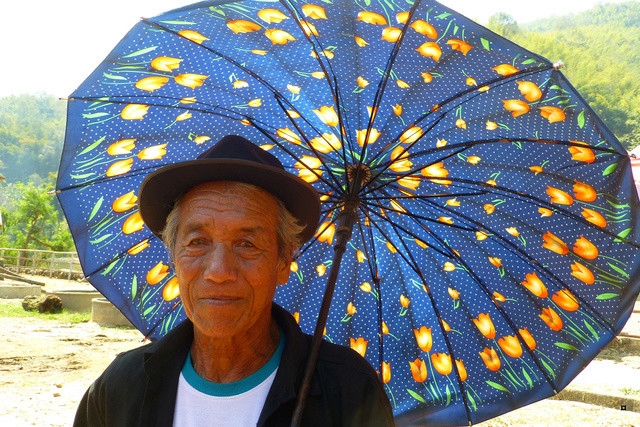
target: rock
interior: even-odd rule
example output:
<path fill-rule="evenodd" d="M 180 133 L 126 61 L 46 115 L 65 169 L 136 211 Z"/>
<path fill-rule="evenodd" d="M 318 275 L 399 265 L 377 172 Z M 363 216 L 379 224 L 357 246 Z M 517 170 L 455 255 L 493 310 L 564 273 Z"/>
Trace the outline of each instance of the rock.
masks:
<path fill-rule="evenodd" d="M 25 296 L 22 302 L 22 306 L 24 310 L 29 311 L 34 311 L 38 310 L 38 303 L 41 297 L 30 295 L 26 295 L 28 296 Z"/>
<path fill-rule="evenodd" d="M 63 307 L 61 299 L 55 295 L 38 296 L 27 296 L 23 299 L 22 304 L 23 309 L 27 311 L 38 311 L 42 313 L 57 313 L 61 312 Z"/>
<path fill-rule="evenodd" d="M 38 308 L 39 312 L 44 313 L 58 313 L 62 311 L 63 305 L 61 299 L 56 295 L 48 295 L 41 298 L 40 303 L 39 301 Z"/>

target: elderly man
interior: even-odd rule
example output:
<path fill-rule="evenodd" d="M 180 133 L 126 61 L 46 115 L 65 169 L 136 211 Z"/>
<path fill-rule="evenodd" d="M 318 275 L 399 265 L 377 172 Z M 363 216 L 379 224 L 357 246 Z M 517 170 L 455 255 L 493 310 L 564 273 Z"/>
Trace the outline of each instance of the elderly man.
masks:
<path fill-rule="evenodd" d="M 227 136 L 197 160 L 164 167 L 147 177 L 140 190 L 139 200 L 141 215 L 152 232 L 162 237 L 173 259 L 183 305 L 188 319 L 161 339 L 151 344 L 119 355 L 83 396 L 74 425 L 151 426 L 277 426 L 290 424 L 311 341 L 290 314 L 272 302 L 277 286 L 288 281 L 292 256 L 298 247 L 313 236 L 318 223 L 320 204 L 317 193 L 307 183 L 286 172 L 275 157 L 240 136 Z M 351 349 L 323 342 L 302 421 L 302 426 L 358 426 L 393 425 L 391 407 L 376 373 L 368 363 Z"/>

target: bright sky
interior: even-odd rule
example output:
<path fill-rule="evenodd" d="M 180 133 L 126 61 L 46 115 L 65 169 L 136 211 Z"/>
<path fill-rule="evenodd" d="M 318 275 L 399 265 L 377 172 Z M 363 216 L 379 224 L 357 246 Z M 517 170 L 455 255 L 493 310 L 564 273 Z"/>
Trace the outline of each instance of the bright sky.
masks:
<path fill-rule="evenodd" d="M 162 12 L 192 3 L 196 0 L 110 0 L 102 3 L 92 0 L 46 0 L 14 1 L 6 0 L 0 8 L 0 55 L 2 66 L 0 70 L 0 97 L 15 94 L 44 92 L 60 97 L 67 97 L 92 71 L 136 22 L 142 17 L 152 17 Z M 546 17 L 576 13 L 588 9 L 603 1 L 593 0 L 539 0 L 526 2 L 517 0 L 440 0 L 443 4 L 467 16 L 485 24 L 490 16 L 498 12 L 506 12 L 522 23 Z M 624 0 L 608 0 L 607 2 L 620 2 Z"/>

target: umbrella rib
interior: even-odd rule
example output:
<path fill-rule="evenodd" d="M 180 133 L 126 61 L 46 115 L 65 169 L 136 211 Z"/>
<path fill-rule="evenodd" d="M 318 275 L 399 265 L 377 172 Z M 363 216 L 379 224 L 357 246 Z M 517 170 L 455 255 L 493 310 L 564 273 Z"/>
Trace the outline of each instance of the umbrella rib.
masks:
<path fill-rule="evenodd" d="M 295 120 L 288 115 L 289 119 L 292 124 L 296 129 L 300 135 L 304 138 L 305 142 L 311 149 L 315 155 L 319 160 L 327 171 L 330 172 L 330 169 L 325 162 L 324 156 L 315 149 L 307 137 L 302 131 L 298 124 L 295 121 Z M 340 184 L 336 177 L 332 173 L 328 173 L 334 181 L 337 187 L 335 188 L 340 188 Z M 286 108 L 284 106 L 281 102 L 279 98 L 276 97 L 276 100 L 282 109 L 286 112 Z M 346 159 L 343 158 L 343 164 L 346 165 Z M 321 138 L 325 138 L 321 135 L 320 136 Z"/>
<path fill-rule="evenodd" d="M 360 222 L 357 222 L 358 228 L 360 233 L 365 251 L 367 255 L 367 263 L 374 286 L 378 295 L 377 301 L 379 317 L 378 318 L 378 350 L 378 356 L 381 363 L 385 360 L 383 358 L 384 352 L 384 342 L 382 330 L 382 318 L 383 314 L 382 309 L 382 296 L 380 288 L 380 281 L 376 262 L 375 274 L 371 259 L 365 239 L 364 231 Z M 375 250 L 375 245 L 373 235 L 369 226 L 369 240 L 370 240 L 372 249 Z"/>
<path fill-rule="evenodd" d="M 477 276 L 466 262 L 462 258 L 462 257 L 454 253 L 456 258 L 465 268 L 469 274 L 480 287 L 480 288 L 491 301 L 495 307 L 512 330 L 516 335 L 521 345 L 527 352 L 530 356 L 553 390 L 555 395 L 557 393 L 557 388 L 552 379 L 550 378 L 541 365 L 540 361 L 527 344 L 517 328 L 513 323 L 502 307 L 497 302 L 484 282 Z M 431 234 L 433 238 L 440 241 L 444 244 L 444 242 L 434 233 L 430 230 L 428 230 Z M 502 240 L 502 236 L 495 234 L 499 236 Z M 487 230 L 490 230 L 486 227 Z"/>
<path fill-rule="evenodd" d="M 209 47 L 193 41 L 181 35 L 177 32 L 152 21 L 143 18 L 142 22 L 148 25 L 171 34 L 172 34 L 198 46 L 214 54 L 230 63 L 236 67 L 250 75 L 268 89 L 277 98 L 281 98 L 291 109 L 299 114 L 308 125 L 318 132 L 318 130 L 306 119 L 300 113 L 294 105 L 290 102 L 276 89 L 269 83 L 252 70 L 244 66 L 233 59 Z"/>
<path fill-rule="evenodd" d="M 402 189 L 401 191 L 411 194 L 411 195 L 397 196 L 383 196 L 367 197 L 367 200 L 388 200 L 392 199 L 396 200 L 409 199 L 421 199 L 425 198 L 429 199 L 438 198 L 457 197 L 468 196 L 480 196 L 488 193 L 484 191 L 480 192 L 464 193 L 433 194 L 421 195 L 413 194 L 408 190 Z"/>
<path fill-rule="evenodd" d="M 619 153 L 614 149 L 591 146 L 585 146 L 581 144 L 572 143 L 571 141 L 562 141 L 526 138 L 492 138 L 494 139 L 474 140 L 456 144 L 448 145 L 442 148 L 436 148 L 426 149 L 419 152 L 412 153 L 408 153 L 409 146 L 407 147 L 401 155 L 408 152 L 407 159 L 415 159 L 418 157 L 438 152 L 439 151 L 451 150 L 463 147 L 469 148 L 478 145 L 486 145 L 496 143 L 505 144 L 503 143 L 521 142 L 537 144 L 550 144 L 571 147 L 579 147 L 588 148 L 594 151 L 615 155 L 622 157 L 626 157 L 627 155 Z M 390 166 L 398 160 L 390 160 L 382 163 L 370 169 L 376 169 Z"/>
<path fill-rule="evenodd" d="M 314 40 L 318 45 L 321 49 L 323 47 L 317 38 L 311 31 L 307 32 L 301 23 L 298 12 L 288 0 L 281 0 L 280 2 L 289 12 L 305 35 L 307 39 L 310 43 L 316 55 L 315 56 L 321 68 L 324 73 L 337 110 L 338 119 L 340 124 L 340 129 L 342 129 L 344 125 L 344 121 L 339 101 L 337 81 L 335 79 L 335 74 L 329 60 L 327 63 L 333 77 L 335 86 L 333 86 L 329 78 L 329 74 L 321 57 L 324 57 L 324 49 L 322 49 L 322 55 L 318 53 Z M 351 145 L 349 138 L 345 138 L 344 132 L 340 132 L 343 148 L 343 153 L 345 160 L 345 168 L 346 166 L 346 156 L 345 145 L 348 143 L 351 150 Z M 314 39 L 315 40 L 310 39 L 312 34 Z"/>
<path fill-rule="evenodd" d="M 500 245 L 506 248 L 511 248 L 511 252 L 525 261 L 529 262 L 532 266 L 535 269 L 545 276 L 551 278 L 553 282 L 560 284 L 562 288 L 569 290 L 573 294 L 575 294 L 571 287 L 551 272 L 541 267 L 540 262 L 535 259 L 498 233 L 494 230 L 484 225 L 461 213 L 459 213 L 448 208 L 437 205 L 428 200 L 423 200 L 423 202 L 437 209 L 443 210 L 473 224 L 479 228 L 487 231 L 498 238 L 508 246 Z M 604 326 L 609 329 L 613 336 L 615 337 L 615 328 L 585 301 L 581 300 L 585 306 L 598 318 L 597 320 Z"/>
<path fill-rule="evenodd" d="M 364 157 L 373 123 L 376 117 L 376 112 L 381 104 L 385 89 L 391 74 L 392 69 L 409 27 L 409 23 L 413 17 L 421 2 L 421 0 L 416 0 L 411 7 L 406 21 L 394 46 L 387 62 L 382 80 L 378 85 L 374 99 L 367 129 L 359 159 L 358 168 L 362 166 Z"/>
<path fill-rule="evenodd" d="M 442 325 L 441 318 L 439 311 L 436 307 L 429 291 L 428 293 L 435 313 L 439 320 L 441 330 L 450 355 L 453 368 L 456 373 L 458 383 L 469 422 L 471 422 L 471 415 L 469 409 L 469 404 L 465 393 L 466 390 L 463 384 L 459 370 L 456 364 L 452 345 Z M 423 286 L 428 286 L 420 268 L 400 235 L 396 226 L 392 221 L 387 221 L 392 227 L 413 263 L 413 266 L 399 250 L 398 252 L 409 266 L 419 276 L 423 282 Z M 391 241 L 387 235 L 374 223 L 380 232 L 389 242 Z M 391 243 L 397 251 L 396 246 Z M 374 211 L 373 211 L 376 215 L 378 214 Z"/>
<path fill-rule="evenodd" d="M 482 182 L 465 179 L 448 177 L 424 177 L 430 181 L 436 181 L 441 180 L 483 187 L 489 190 L 488 192 L 495 193 L 497 189 L 503 193 L 496 194 L 503 194 L 507 197 L 517 198 L 521 197 L 529 201 L 555 210 L 564 216 L 580 223 L 592 229 L 597 230 L 609 236 L 620 240 L 637 248 L 640 248 L 640 244 L 631 241 L 625 238 L 623 238 L 608 230 L 591 223 L 585 219 L 574 214 L 558 208 L 549 202 L 525 193 L 496 185 L 492 185 Z M 378 190 L 396 183 L 403 178 L 414 175 L 423 168 L 419 168 L 404 174 L 394 176 L 393 179 L 371 190 L 366 191 L 363 196 L 377 189 Z M 394 187 L 399 191 L 405 191 L 397 187 Z M 449 156 L 457 155 L 457 152 Z M 434 165 L 437 161 L 430 163 Z"/>
<path fill-rule="evenodd" d="M 441 111 L 442 107 L 478 89 L 470 88 L 455 95 L 449 98 L 437 105 L 438 108 L 424 114 L 403 130 L 399 136 L 395 138 L 381 150 L 375 158 L 379 158 L 387 153 L 384 152 L 389 149 L 389 147 L 399 140 L 404 133 L 424 120 L 432 114 L 436 112 L 440 115 L 439 121 L 456 108 L 454 107 L 450 108 L 447 112 L 442 113 Z M 499 77 L 483 84 L 480 86 L 488 86 L 500 83 L 501 85 L 511 82 L 516 78 L 545 71 L 552 70 L 553 66 L 542 67 L 532 68 L 515 73 L 508 76 Z M 423 133 L 419 140 L 433 128 L 431 125 L 429 130 Z M 419 141 L 418 140 L 408 145 L 407 150 Z M 475 97 L 483 95 L 482 93 L 478 93 Z"/>

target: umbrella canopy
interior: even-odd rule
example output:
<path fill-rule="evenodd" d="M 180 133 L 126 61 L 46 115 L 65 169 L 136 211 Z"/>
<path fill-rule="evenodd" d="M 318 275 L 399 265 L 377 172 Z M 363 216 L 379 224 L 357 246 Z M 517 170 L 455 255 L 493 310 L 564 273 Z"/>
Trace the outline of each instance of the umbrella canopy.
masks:
<path fill-rule="evenodd" d="M 312 332 L 317 323 L 326 340 L 356 348 L 380 373 L 399 423 L 473 424 L 559 392 L 614 337 L 629 316 L 639 290 L 638 201 L 626 152 L 557 68 L 547 60 L 512 43 L 434 1 L 377 0 L 318 2 L 241 0 L 200 2 L 138 23 L 70 98 L 66 140 L 58 182 L 59 197 L 69 222 L 86 276 L 145 334 L 156 339 L 184 319 L 176 278 L 162 243 L 146 229 L 137 210 L 136 192 L 145 175 L 164 165 L 193 159 L 226 134 L 240 134 L 277 156 L 288 170 L 313 184 L 323 198 L 323 217 L 315 238 L 301 249 L 288 283 L 278 289 L 275 300 L 293 314 L 304 331 Z M 317 317 L 328 275 L 335 279 L 335 290 L 325 329 Z"/>

